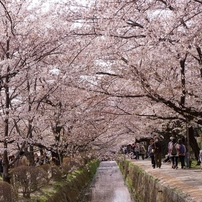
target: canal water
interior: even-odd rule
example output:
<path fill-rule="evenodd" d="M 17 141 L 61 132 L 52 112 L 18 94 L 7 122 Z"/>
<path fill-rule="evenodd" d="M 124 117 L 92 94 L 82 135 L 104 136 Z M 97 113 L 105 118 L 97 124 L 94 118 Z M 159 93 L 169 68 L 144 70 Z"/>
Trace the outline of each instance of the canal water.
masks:
<path fill-rule="evenodd" d="M 116 162 L 114 161 L 102 161 L 99 166 L 95 175 L 94 178 L 86 191 L 83 196 L 82 202 L 132 202 L 127 186 L 125 185 L 123 177 Z"/>

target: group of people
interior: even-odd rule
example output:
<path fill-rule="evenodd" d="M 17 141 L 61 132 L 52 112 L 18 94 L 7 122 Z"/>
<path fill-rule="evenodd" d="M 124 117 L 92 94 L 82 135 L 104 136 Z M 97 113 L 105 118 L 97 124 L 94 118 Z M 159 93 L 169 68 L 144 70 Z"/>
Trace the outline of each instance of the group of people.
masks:
<path fill-rule="evenodd" d="M 39 166 L 45 164 L 50 164 L 51 158 L 51 156 L 44 152 L 42 156 L 41 154 L 40 157 L 36 152 L 34 155 L 34 162 L 35 166 Z"/>
<path fill-rule="evenodd" d="M 16 155 L 16 157 L 12 154 L 8 156 L 9 163 L 10 163 L 14 162 L 11 168 L 15 168 L 21 166 L 28 166 L 31 164 L 26 156 L 24 151 L 20 151 L 20 153 Z M 39 155 L 36 153 L 34 153 L 34 166 L 39 166 L 45 164 L 49 164 L 51 160 L 51 155 L 44 152 L 43 155 Z M 2 178 L 3 174 L 3 155 L 0 155 L 0 175 Z"/>
<path fill-rule="evenodd" d="M 51 159 L 50 155 L 47 155 L 46 151 L 45 153 L 44 151 L 43 155 L 39 155 L 36 153 L 34 153 L 34 166 L 39 166 L 45 164 L 49 164 Z M 30 164 L 29 160 L 28 159 L 25 154 L 25 152 L 21 151 L 17 158 L 17 159 L 14 164 L 14 168 L 22 165 L 27 166 L 31 165 Z M 12 161 L 12 159 L 8 159 L 11 161 Z"/>
<path fill-rule="evenodd" d="M 151 163 L 153 168 L 161 168 L 162 164 L 162 143 L 159 137 L 157 136 L 155 137 L 150 139 L 148 148 L 146 150 L 144 142 L 140 142 L 140 143 L 136 142 L 130 145 L 124 146 L 122 148 L 122 153 L 131 155 L 130 156 L 130 158 L 139 159 L 141 156 L 143 161 L 146 157 L 151 159 Z M 163 162 L 171 162 L 172 168 L 174 169 L 178 169 L 178 165 L 180 161 L 182 170 L 183 169 L 190 166 L 189 165 L 187 152 L 188 151 L 186 142 L 184 138 L 179 139 L 173 138 L 175 137 L 170 137 L 170 140 L 167 146 L 167 153 L 166 158 Z"/>
<path fill-rule="evenodd" d="M 132 153 L 130 154 L 132 154 L 131 158 L 138 159 L 141 157 L 143 161 L 146 157 L 147 159 L 147 153 L 143 142 L 137 143 L 139 142 L 136 142 L 132 144 L 131 147 Z"/>
<path fill-rule="evenodd" d="M 127 154 L 129 154 L 131 159 L 139 159 L 141 156 L 142 160 L 143 160 L 148 157 L 147 154 L 147 150 L 146 152 L 145 146 L 143 142 L 137 143 L 139 142 L 135 142 L 135 143 L 127 145 L 126 147 L 126 145 L 122 147 L 122 153 Z"/>
<path fill-rule="evenodd" d="M 171 160 L 173 169 L 177 169 L 178 167 L 178 162 L 182 163 L 181 164 L 181 168 L 184 169 L 185 167 L 185 161 L 186 163 L 186 167 L 189 167 L 189 165 L 187 153 L 188 149 L 187 148 L 186 142 L 181 139 L 178 139 L 178 142 L 173 136 L 172 138 L 171 136 L 170 141 L 168 144 L 168 155 Z"/>
<path fill-rule="evenodd" d="M 188 157 L 187 156 L 187 149 L 186 142 L 181 139 L 176 140 L 174 137 L 170 137 L 170 141 L 169 141 L 167 149 L 168 149 L 168 154 L 165 156 L 167 157 L 164 161 L 164 162 L 171 161 L 172 168 L 174 169 L 178 169 L 178 164 L 180 161 L 181 165 L 181 169 L 185 169 L 184 168 L 189 166 L 188 162 L 187 161 Z M 150 144 L 148 148 L 148 152 L 151 159 L 152 166 L 153 168 L 158 167 L 156 168 L 161 168 L 162 162 L 161 164 L 162 151 L 162 147 L 159 141 L 159 138 L 157 137 L 154 139 L 150 139 Z M 186 167 L 185 165 L 186 163 Z"/>

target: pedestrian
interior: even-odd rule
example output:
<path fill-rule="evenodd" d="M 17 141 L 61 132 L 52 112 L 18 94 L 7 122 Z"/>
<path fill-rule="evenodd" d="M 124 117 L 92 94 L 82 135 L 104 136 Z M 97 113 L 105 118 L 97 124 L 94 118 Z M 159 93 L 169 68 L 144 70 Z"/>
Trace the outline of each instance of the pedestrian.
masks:
<path fill-rule="evenodd" d="M 142 158 L 142 160 L 144 160 L 146 152 L 146 150 L 144 144 L 142 142 L 139 144 L 140 148 L 140 153 L 139 154 Z"/>
<path fill-rule="evenodd" d="M 132 150 L 132 146 L 133 145 L 129 144 L 127 146 L 127 153 L 128 157 L 131 157 Z"/>
<path fill-rule="evenodd" d="M 172 142 L 172 144 L 170 144 L 169 151 L 169 155 L 171 159 L 172 164 L 172 168 L 174 169 L 178 169 L 178 164 L 179 150 L 179 145 L 176 140 L 177 139 L 173 139 Z"/>
<path fill-rule="evenodd" d="M 135 159 L 139 160 L 139 158 L 140 148 L 139 143 L 135 143 Z"/>
<path fill-rule="evenodd" d="M 134 142 L 131 146 L 132 152 L 131 159 L 136 157 L 135 148 L 135 144 Z"/>
<path fill-rule="evenodd" d="M 179 159 L 181 163 L 181 169 L 184 169 L 185 167 L 185 157 L 186 149 L 184 144 L 183 144 L 181 139 L 178 140 L 179 148 Z"/>
<path fill-rule="evenodd" d="M 155 168 L 156 164 L 155 165 L 154 152 L 154 139 L 152 138 L 151 137 L 150 142 L 148 148 L 148 155 L 151 159 L 151 163 L 153 168 Z"/>
<path fill-rule="evenodd" d="M 168 143 L 168 147 L 167 148 L 168 152 L 166 156 L 166 158 L 163 162 L 165 163 L 170 161 L 170 155 L 169 151 L 172 146 L 174 137 L 173 138 L 171 135 L 170 140 Z"/>
<path fill-rule="evenodd" d="M 122 154 L 125 154 L 126 156 L 127 150 L 127 146 L 125 144 L 122 148 Z"/>
<path fill-rule="evenodd" d="M 200 167 L 202 170 L 202 150 L 200 150 L 199 153 L 199 155 Z"/>
<path fill-rule="evenodd" d="M 154 143 L 154 155 L 155 161 L 157 168 L 161 168 L 162 162 L 161 164 L 162 154 L 162 147 L 158 137 L 156 137 Z"/>
<path fill-rule="evenodd" d="M 39 166 L 40 164 L 40 159 L 37 153 L 38 152 L 34 153 L 34 164 L 35 166 Z"/>
<path fill-rule="evenodd" d="M 44 164 L 50 164 L 49 157 L 48 157 L 46 152 L 45 151 L 42 157 L 43 163 Z"/>

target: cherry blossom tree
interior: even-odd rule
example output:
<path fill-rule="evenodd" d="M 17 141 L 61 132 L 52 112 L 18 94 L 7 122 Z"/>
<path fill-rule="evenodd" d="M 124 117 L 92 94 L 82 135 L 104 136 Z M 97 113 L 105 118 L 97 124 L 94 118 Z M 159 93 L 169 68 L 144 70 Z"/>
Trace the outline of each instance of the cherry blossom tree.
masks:
<path fill-rule="evenodd" d="M 4 127 L 2 131 L 3 136 L 2 136 L 1 140 L 4 144 L 4 180 L 9 181 L 8 176 L 8 169 L 9 167 L 7 155 L 8 157 L 8 144 L 15 142 L 22 150 L 27 143 L 26 139 L 33 138 L 33 132 L 36 131 L 33 123 L 38 117 L 37 113 L 39 104 L 46 99 L 47 95 L 51 93 L 56 87 L 47 86 L 46 91 L 45 91 L 42 80 L 42 76 L 48 73 L 50 69 L 58 63 L 54 55 L 60 54 L 59 49 L 61 45 L 59 42 L 63 36 L 59 35 L 59 30 L 56 25 L 50 24 L 55 13 L 52 16 L 42 10 L 41 4 L 34 6 L 31 1 L 0 1 L 0 8 L 2 12 L 1 21 L 2 32 L 0 37 L 1 71 L 1 116 Z M 47 20 L 45 26 L 43 20 Z M 39 14 L 37 15 L 33 15 L 34 12 Z"/>
<path fill-rule="evenodd" d="M 33 5 L 32 1 L 0 1 L 1 9 L 3 14 L 1 23 L 4 28 L 0 38 L 1 52 L 1 123 L 1 135 L 1 140 L 4 144 L 4 176 L 4 180 L 9 182 L 8 171 L 9 167 L 8 156 L 8 152 L 16 149 L 27 151 L 30 156 L 30 163 L 33 164 L 33 146 L 50 150 L 58 155 L 60 160 L 62 154 L 68 151 L 68 148 L 73 151 L 87 147 L 88 143 L 97 136 L 98 132 L 96 126 L 96 121 L 92 121 L 94 117 L 90 120 L 83 120 L 86 111 L 89 106 L 88 102 L 96 96 L 90 98 L 89 93 L 73 85 L 72 80 L 81 79 L 83 70 L 79 69 L 79 56 L 91 43 L 91 39 L 83 42 L 81 38 L 69 33 L 75 25 L 75 20 L 71 20 L 71 10 L 69 13 L 68 23 L 64 17 L 59 20 L 58 16 L 63 14 L 61 8 L 54 5 L 46 11 L 46 7 L 42 4 Z M 86 63 L 88 62 L 88 58 L 86 58 Z"/>
<path fill-rule="evenodd" d="M 100 75 L 96 87 L 88 86 L 92 89 L 108 96 L 125 97 L 134 98 L 134 102 L 138 103 L 131 114 L 136 115 L 136 119 L 143 116 L 150 119 L 150 125 L 154 125 L 153 119 L 161 121 L 155 124 L 156 127 L 161 126 L 163 121 L 181 121 L 181 125 L 185 130 L 187 122 L 194 126 L 201 123 L 201 108 L 200 101 L 201 59 L 201 1 L 154 1 L 95 1 L 93 9 L 93 15 L 90 11 L 85 17 L 85 21 L 83 29 L 78 29 L 76 33 L 83 36 L 95 36 L 97 42 L 96 61 L 93 69 L 91 68 L 89 72 Z M 125 104 L 131 107 L 131 103 L 125 101 Z M 124 111 L 125 106 L 121 104 L 121 109 Z M 137 121 L 137 125 L 143 125 Z"/>

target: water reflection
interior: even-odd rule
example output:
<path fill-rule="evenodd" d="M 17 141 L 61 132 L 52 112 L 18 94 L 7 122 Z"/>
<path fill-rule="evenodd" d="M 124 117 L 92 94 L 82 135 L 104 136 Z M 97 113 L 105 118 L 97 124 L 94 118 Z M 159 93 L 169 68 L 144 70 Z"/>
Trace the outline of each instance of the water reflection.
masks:
<path fill-rule="evenodd" d="M 132 202 L 129 192 L 125 184 L 121 173 L 115 161 L 104 161 L 102 162 L 101 162 L 96 174 L 88 190 L 85 194 L 85 196 L 83 200 L 83 202 Z"/>

